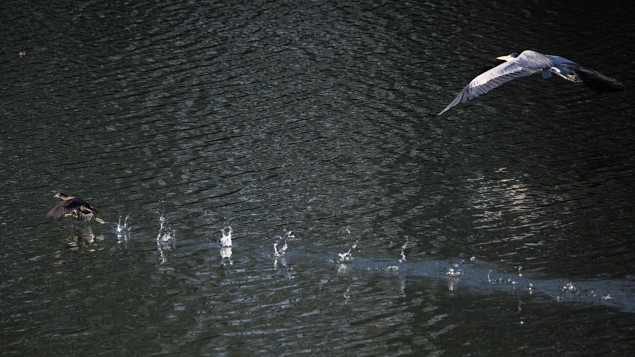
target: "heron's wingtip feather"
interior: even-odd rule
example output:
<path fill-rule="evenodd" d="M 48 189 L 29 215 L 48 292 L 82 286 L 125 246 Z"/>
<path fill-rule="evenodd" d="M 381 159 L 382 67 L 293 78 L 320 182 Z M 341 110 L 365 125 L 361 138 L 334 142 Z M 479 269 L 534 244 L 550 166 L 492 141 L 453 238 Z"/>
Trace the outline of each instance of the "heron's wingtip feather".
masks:
<path fill-rule="evenodd" d="M 441 115 L 453 107 L 461 103 L 466 102 L 475 97 L 479 95 L 475 93 L 472 93 L 472 88 L 471 90 L 469 83 L 467 86 L 463 88 L 461 92 L 440 112 L 438 113 L 439 117 Z"/>
<path fill-rule="evenodd" d="M 580 79 L 587 87 L 596 92 L 601 93 L 614 92 L 618 92 L 625 91 L 625 86 L 621 83 L 614 79 L 604 75 L 596 71 L 583 67 L 579 66 L 574 69 L 575 72 Z"/>

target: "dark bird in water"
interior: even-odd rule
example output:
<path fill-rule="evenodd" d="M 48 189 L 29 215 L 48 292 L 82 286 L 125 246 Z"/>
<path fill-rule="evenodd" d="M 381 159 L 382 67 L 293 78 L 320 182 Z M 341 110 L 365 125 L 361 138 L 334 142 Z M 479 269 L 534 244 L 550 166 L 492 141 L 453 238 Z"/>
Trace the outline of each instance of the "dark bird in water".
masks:
<path fill-rule="evenodd" d="M 526 50 L 519 55 L 513 54 L 496 58 L 505 62 L 481 74 L 472 80 L 438 115 L 442 114 L 454 106 L 472 99 L 488 92 L 499 86 L 516 78 L 522 77 L 541 72 L 544 79 L 550 78 L 553 72 L 566 80 L 576 83 L 583 83 L 592 90 L 599 93 L 625 91 L 624 85 L 614 79 L 562 57 L 551 55 L 546 55 L 530 50 Z"/>
<path fill-rule="evenodd" d="M 82 221 L 89 221 L 94 219 L 99 223 L 105 223 L 103 220 L 95 216 L 97 210 L 87 201 L 77 197 L 68 195 L 62 192 L 56 192 L 54 196 L 55 198 L 59 198 L 61 201 L 44 215 L 46 219 L 56 219 L 64 217 L 68 217 Z"/>

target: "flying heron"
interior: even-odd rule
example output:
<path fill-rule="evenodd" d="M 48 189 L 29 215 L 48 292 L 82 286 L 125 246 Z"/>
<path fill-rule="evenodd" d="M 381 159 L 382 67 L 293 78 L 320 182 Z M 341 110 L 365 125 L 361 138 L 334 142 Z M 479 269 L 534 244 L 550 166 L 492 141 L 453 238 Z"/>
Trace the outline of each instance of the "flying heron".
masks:
<path fill-rule="evenodd" d="M 542 54 L 531 50 L 525 50 L 519 55 L 515 53 L 496 58 L 505 62 L 475 77 L 438 115 L 442 114 L 454 106 L 472 99 L 486 93 L 499 86 L 516 78 L 522 77 L 541 72 L 544 79 L 550 78 L 552 72 L 565 79 L 575 83 L 583 83 L 594 91 L 599 93 L 625 91 L 625 87 L 620 82 L 574 62 L 563 57 Z"/>

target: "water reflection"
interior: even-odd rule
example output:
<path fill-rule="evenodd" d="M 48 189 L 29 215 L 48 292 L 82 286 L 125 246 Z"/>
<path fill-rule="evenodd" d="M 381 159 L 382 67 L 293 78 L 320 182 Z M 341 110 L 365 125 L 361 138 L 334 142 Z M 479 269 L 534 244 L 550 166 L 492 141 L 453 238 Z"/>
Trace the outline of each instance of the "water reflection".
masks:
<path fill-rule="evenodd" d="M 514 176 L 505 168 L 498 168 L 493 173 L 487 174 L 480 172 L 476 173 L 474 178 L 469 180 L 469 184 L 474 191 L 470 198 L 470 203 L 473 208 L 473 220 L 474 228 L 491 238 L 477 243 L 479 246 L 503 244 L 516 244 L 517 249 L 529 249 L 534 250 L 544 243 L 544 236 L 547 232 L 559 229 L 563 224 L 560 220 L 566 216 L 568 212 L 559 210 L 555 214 L 558 207 L 563 201 L 544 188 L 525 182 L 528 180 L 533 181 L 528 175 Z"/>
<path fill-rule="evenodd" d="M 232 248 L 230 247 L 221 246 L 220 251 L 221 261 L 221 265 L 224 266 L 230 266 L 234 263 L 233 262 L 231 258 L 233 253 Z"/>
<path fill-rule="evenodd" d="M 104 235 L 100 234 L 96 234 L 93 229 L 88 223 L 76 225 L 75 223 L 72 227 L 70 235 L 67 240 L 67 245 L 69 250 L 73 250 L 88 249 L 92 251 L 96 249 L 93 245 L 97 242 L 105 240 Z"/>
<path fill-rule="evenodd" d="M 288 279 L 293 279 L 295 276 L 293 267 L 288 263 L 287 258 L 283 255 L 274 255 L 274 261 L 273 265 L 274 271 L 276 271 L 278 276 Z"/>

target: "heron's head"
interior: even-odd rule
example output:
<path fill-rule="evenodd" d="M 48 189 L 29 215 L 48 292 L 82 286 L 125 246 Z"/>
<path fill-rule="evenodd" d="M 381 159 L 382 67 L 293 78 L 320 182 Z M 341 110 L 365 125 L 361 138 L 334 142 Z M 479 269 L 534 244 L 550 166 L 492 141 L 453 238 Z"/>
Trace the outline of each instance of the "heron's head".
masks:
<path fill-rule="evenodd" d="M 510 61 L 515 58 L 519 56 L 518 55 L 517 53 L 512 53 L 512 54 L 505 56 L 497 57 L 498 60 L 506 61 Z"/>

